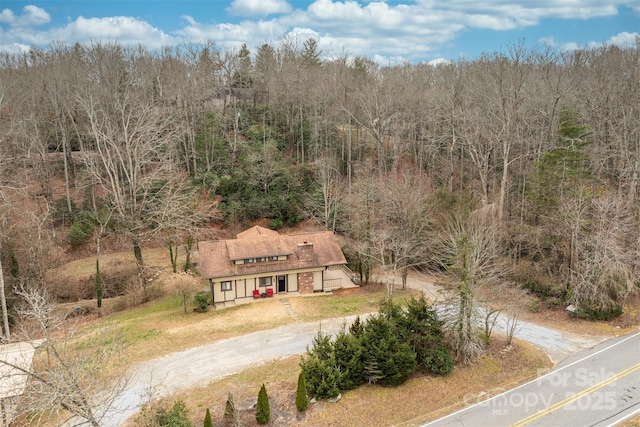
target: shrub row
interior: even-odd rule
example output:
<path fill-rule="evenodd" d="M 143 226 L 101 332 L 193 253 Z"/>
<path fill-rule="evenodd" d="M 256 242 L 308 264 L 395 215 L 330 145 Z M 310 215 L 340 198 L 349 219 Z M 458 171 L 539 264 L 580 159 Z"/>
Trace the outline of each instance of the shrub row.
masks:
<path fill-rule="evenodd" d="M 311 347 L 302 358 L 301 365 L 308 391 L 317 399 L 336 398 L 342 391 L 355 388 L 366 382 L 387 385 L 398 385 L 406 381 L 415 370 L 441 375 L 449 373 L 453 368 L 453 361 L 448 348 L 444 343 L 442 324 L 433 308 L 422 298 L 411 298 L 405 309 L 392 302 L 385 303 L 378 313 L 367 318 L 364 323 L 358 316 L 349 329 L 345 328 L 333 338 L 319 331 L 313 341 Z"/>

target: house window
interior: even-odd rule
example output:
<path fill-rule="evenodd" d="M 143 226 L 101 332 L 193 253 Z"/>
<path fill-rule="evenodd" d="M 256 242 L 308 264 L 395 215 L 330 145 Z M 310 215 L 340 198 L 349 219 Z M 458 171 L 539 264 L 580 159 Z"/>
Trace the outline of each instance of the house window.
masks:
<path fill-rule="evenodd" d="M 269 261 L 274 261 L 278 260 L 278 256 L 271 256 L 269 257 L 268 258 Z"/>
<path fill-rule="evenodd" d="M 264 257 L 260 257 L 255 260 L 258 262 L 262 262 L 266 261 L 266 258 Z"/>
<path fill-rule="evenodd" d="M 259 280 L 259 285 L 260 287 L 271 286 L 271 277 L 260 277 Z"/>
<path fill-rule="evenodd" d="M 255 260 L 251 258 L 249 259 L 244 259 L 244 262 L 247 263 L 253 263 L 254 261 Z"/>
<path fill-rule="evenodd" d="M 232 286 L 231 281 L 225 281 L 221 282 L 221 290 L 224 291 L 230 291 L 232 290 Z"/>

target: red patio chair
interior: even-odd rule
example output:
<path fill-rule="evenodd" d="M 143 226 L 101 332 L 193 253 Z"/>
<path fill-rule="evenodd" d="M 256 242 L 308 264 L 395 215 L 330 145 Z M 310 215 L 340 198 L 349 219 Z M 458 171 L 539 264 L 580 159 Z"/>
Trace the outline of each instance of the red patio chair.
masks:
<path fill-rule="evenodd" d="M 267 297 L 273 297 L 274 293 L 273 294 L 273 290 L 272 288 L 268 288 L 267 291 Z"/>
<path fill-rule="evenodd" d="M 253 290 L 253 297 L 256 298 L 260 298 L 260 291 L 256 289 L 257 290 Z"/>

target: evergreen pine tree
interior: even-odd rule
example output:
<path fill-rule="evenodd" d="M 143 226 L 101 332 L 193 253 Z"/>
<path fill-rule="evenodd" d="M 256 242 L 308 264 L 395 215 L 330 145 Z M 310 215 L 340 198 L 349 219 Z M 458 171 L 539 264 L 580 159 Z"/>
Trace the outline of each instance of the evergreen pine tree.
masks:
<path fill-rule="evenodd" d="M 270 417 L 270 407 L 269 400 L 266 389 L 263 383 L 258 395 L 257 405 L 256 412 L 256 419 L 259 424 L 265 424 L 269 421 Z"/>
<path fill-rule="evenodd" d="M 335 358 L 331 355 L 326 359 L 321 359 L 318 354 L 309 353 L 307 358 L 300 364 L 305 376 L 305 381 L 309 392 L 317 399 L 334 398 L 340 394 L 340 385 L 342 381 L 342 373 L 336 364 Z"/>
<path fill-rule="evenodd" d="M 361 320 L 359 315 L 358 315 L 349 328 L 350 333 L 356 338 L 359 338 L 362 334 L 364 330 L 364 324 Z"/>
<path fill-rule="evenodd" d="M 365 381 L 363 374 L 364 368 L 362 358 L 362 350 L 360 342 L 353 334 L 343 330 L 337 335 L 333 344 L 333 348 L 335 361 L 338 370 L 342 373 L 340 385 L 340 390 L 348 390 L 356 388 Z"/>
<path fill-rule="evenodd" d="M 398 385 L 404 382 L 416 368 L 416 354 L 407 342 L 398 339 L 393 321 L 381 314 L 368 318 L 361 340 L 362 346 L 365 377 L 370 383 L 376 381 L 384 385 Z"/>
<path fill-rule="evenodd" d="M 416 354 L 418 369 L 441 375 L 449 373 L 453 368 L 453 360 L 444 343 L 444 334 L 442 330 L 442 321 L 438 319 L 435 309 L 429 306 L 423 295 L 419 298 L 411 298 L 407 303 L 407 307 L 395 320 L 397 334 L 400 340 L 409 344 Z"/>
<path fill-rule="evenodd" d="M 183 266 L 183 270 L 184 272 L 188 272 L 190 267 L 191 267 L 191 254 L 194 241 L 194 237 L 190 234 L 187 239 L 187 243 L 185 246 L 185 261 Z M 176 256 L 177 254 L 177 246 L 176 248 Z"/>
<path fill-rule="evenodd" d="M 14 251 L 12 247 L 10 250 L 10 260 L 9 269 L 10 273 L 13 278 L 18 278 L 20 275 L 20 270 L 18 260 Z"/>
<path fill-rule="evenodd" d="M 300 365 L 304 373 L 307 388 L 311 395 L 318 399 L 331 398 L 337 397 L 340 393 L 340 386 L 343 375 L 336 362 L 333 343 L 330 336 L 319 331 L 312 343 L 312 348 L 307 350 L 307 357 L 302 360 Z"/>
<path fill-rule="evenodd" d="M 559 127 L 559 138 L 554 149 L 544 153 L 537 165 L 537 170 L 533 177 L 532 191 L 529 196 L 532 203 L 529 214 L 533 216 L 536 224 L 544 218 L 553 218 L 564 199 L 577 198 L 581 194 L 583 185 L 588 185 L 592 174 L 589 157 L 585 147 L 591 143 L 591 135 L 587 128 L 580 124 L 578 113 L 570 109 L 563 109 L 560 114 Z"/>
<path fill-rule="evenodd" d="M 302 412 L 306 410 L 308 406 L 309 402 L 304 374 L 302 370 L 299 375 L 296 393 L 296 406 L 298 411 Z"/>

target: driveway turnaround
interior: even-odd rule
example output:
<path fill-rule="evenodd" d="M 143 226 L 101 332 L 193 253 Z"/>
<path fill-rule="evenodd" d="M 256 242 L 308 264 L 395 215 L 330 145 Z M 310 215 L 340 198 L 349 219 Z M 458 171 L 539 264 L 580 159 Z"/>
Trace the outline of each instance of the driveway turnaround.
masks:
<path fill-rule="evenodd" d="M 475 396 L 468 396 L 465 400 L 466 408 L 432 422 L 423 425 L 423 427 L 450 426 L 460 427 L 469 426 L 550 426 L 613 426 L 640 413 L 640 331 L 632 334 L 612 339 L 564 360 L 551 371 L 530 382 L 485 400 L 478 401 Z"/>
<path fill-rule="evenodd" d="M 175 353 L 137 365 L 133 369 L 133 375 L 126 390 L 117 398 L 115 407 L 104 418 L 106 427 L 115 427 L 120 425 L 129 417 L 135 413 L 151 394 L 155 399 L 178 391 L 202 385 L 242 371 L 250 367 L 257 366 L 281 358 L 303 354 L 319 331 L 329 334 L 335 334 L 345 325 L 349 325 L 357 316 L 350 316 L 345 318 L 326 319 L 318 322 L 288 324 L 272 329 L 226 339 L 180 352 Z M 576 343 L 558 331 L 526 322 L 520 322 L 515 337 L 534 344 L 557 360 L 577 351 Z M 495 328 L 500 329 L 506 324 L 506 319 L 500 319 Z M 595 342 L 582 340 L 582 346 L 591 345 Z"/>
<path fill-rule="evenodd" d="M 156 399 L 178 391 L 208 384 L 210 382 L 274 360 L 305 353 L 307 348 L 320 330 L 328 334 L 337 334 L 344 324 L 349 325 L 357 316 L 351 316 L 344 318 L 328 319 L 317 322 L 289 324 L 276 328 L 222 340 L 206 345 L 175 353 L 137 365 L 133 369 L 133 375 L 126 390 L 116 399 L 115 406 L 104 418 L 104 427 L 115 427 L 121 425 L 128 418 L 139 410 L 141 404 L 151 395 Z"/>

